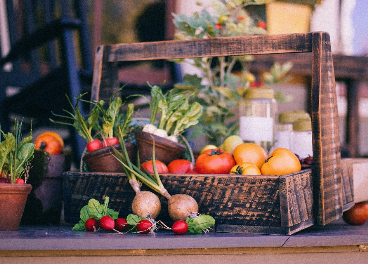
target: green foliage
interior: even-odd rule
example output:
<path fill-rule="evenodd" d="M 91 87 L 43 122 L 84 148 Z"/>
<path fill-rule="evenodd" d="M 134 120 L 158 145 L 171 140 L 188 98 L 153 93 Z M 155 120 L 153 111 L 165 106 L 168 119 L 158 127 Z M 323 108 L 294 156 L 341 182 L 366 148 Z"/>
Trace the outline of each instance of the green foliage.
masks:
<path fill-rule="evenodd" d="M 188 233 L 191 234 L 200 234 L 204 231 L 206 231 L 215 224 L 215 220 L 212 216 L 208 215 L 200 215 L 194 218 L 188 217 L 186 220 L 187 225 L 188 223 Z"/>
<path fill-rule="evenodd" d="M 248 63 L 254 58 L 249 55 L 244 56 L 213 57 L 205 58 L 197 58 L 182 60 L 173 60 L 178 63 L 186 62 L 198 69 L 202 76 L 188 74 L 184 76 L 183 82 L 175 85 L 176 88 L 190 91 L 195 95 L 192 100 L 201 104 L 203 108 L 203 113 L 199 124 L 193 134 L 196 135 L 203 133 L 207 135 L 211 144 L 220 145 L 227 136 L 237 133 L 238 129 L 238 122 L 234 121 L 234 110 L 242 96 L 244 90 L 250 87 L 252 81 L 246 77 L 250 75 Z M 202 11 L 196 12 L 191 16 L 187 16 L 183 14 L 173 14 L 174 19 L 173 22 L 177 29 L 177 33 L 175 38 L 180 40 L 253 35 L 260 35 L 267 34 L 267 31 L 260 27 L 257 27 L 257 23 L 260 19 L 247 11 L 247 6 L 264 4 L 273 1 L 269 0 L 212 0 L 211 5 L 214 12 L 210 13 L 207 11 L 208 7 L 204 6 Z M 286 66 L 275 66 L 266 76 L 265 82 L 270 84 L 282 81 L 290 69 L 289 64 Z M 236 75 L 233 71 L 235 64 L 239 65 L 240 69 Z"/>
<path fill-rule="evenodd" d="M 88 204 L 83 207 L 82 208 L 80 212 L 80 221 L 76 224 L 73 226 L 72 230 L 75 231 L 82 231 L 86 230 L 85 227 L 85 223 L 89 218 L 93 218 L 97 220 L 99 220 L 105 215 L 111 216 L 114 220 L 118 218 L 118 212 L 115 211 L 109 208 L 108 207 L 109 202 L 109 198 L 110 197 L 106 196 L 103 204 L 99 204 L 101 203 L 95 199 L 89 199 Z"/>
<path fill-rule="evenodd" d="M 35 145 L 32 141 L 32 130 L 30 136 L 23 138 L 21 131 L 22 122 L 15 120 L 13 133 L 4 133 L 1 129 L 0 131 L 4 139 L 2 142 L 0 136 L 0 170 L 4 175 L 9 174 L 11 181 L 11 183 L 15 183 L 17 179 L 24 175 L 26 181 L 28 176 L 26 175 L 29 169 L 29 164 L 33 158 L 34 151 Z"/>

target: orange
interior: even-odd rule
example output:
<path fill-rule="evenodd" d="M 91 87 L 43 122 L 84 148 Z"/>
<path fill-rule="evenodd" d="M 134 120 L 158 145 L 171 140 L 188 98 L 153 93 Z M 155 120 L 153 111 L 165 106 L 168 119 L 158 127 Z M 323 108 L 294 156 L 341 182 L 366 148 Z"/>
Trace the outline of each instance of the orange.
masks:
<path fill-rule="evenodd" d="M 242 143 L 235 148 L 234 151 L 233 155 L 237 165 L 244 163 L 245 162 L 249 162 L 254 164 L 260 169 L 264 163 L 267 158 L 267 152 L 260 146 L 256 144 L 252 143 Z"/>
<path fill-rule="evenodd" d="M 277 148 L 270 154 L 268 158 L 264 164 L 261 168 L 261 173 L 264 175 L 284 175 L 289 174 L 300 171 L 301 170 L 301 166 L 300 162 L 298 158 L 293 152 L 286 148 Z"/>
<path fill-rule="evenodd" d="M 261 175 L 261 172 L 259 168 L 254 164 L 249 162 L 245 162 L 239 165 L 236 165 L 231 169 L 230 174 L 234 174 L 249 175 Z"/>

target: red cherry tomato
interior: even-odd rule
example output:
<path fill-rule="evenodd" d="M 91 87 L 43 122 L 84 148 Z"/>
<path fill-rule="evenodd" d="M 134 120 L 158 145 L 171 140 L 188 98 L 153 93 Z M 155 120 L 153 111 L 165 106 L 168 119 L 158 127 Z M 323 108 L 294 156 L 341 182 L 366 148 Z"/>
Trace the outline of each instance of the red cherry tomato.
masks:
<path fill-rule="evenodd" d="M 174 160 L 168 164 L 168 169 L 169 173 L 186 173 L 189 171 L 193 171 L 194 169 L 194 164 L 188 160 L 184 159 L 178 159 Z"/>
<path fill-rule="evenodd" d="M 119 144 L 119 140 L 115 137 L 110 137 L 112 138 L 108 138 L 104 139 L 103 143 L 103 147 L 111 146 L 114 145 Z"/>
<path fill-rule="evenodd" d="M 158 160 L 155 160 L 155 162 L 158 174 L 159 173 L 168 173 L 169 171 L 167 166 L 162 162 Z M 150 161 L 144 162 L 141 165 L 141 167 L 144 167 L 150 174 L 154 173 L 153 167 L 153 163 L 152 160 L 148 160 Z M 146 171 L 142 168 L 140 169 L 144 172 Z"/>
<path fill-rule="evenodd" d="M 209 149 L 204 152 L 197 158 L 196 163 L 196 171 L 201 174 L 228 174 L 233 166 L 235 166 L 235 161 L 233 157 L 230 153 L 226 152 L 221 149 L 217 148 L 215 149 Z"/>
<path fill-rule="evenodd" d="M 102 148 L 102 143 L 99 139 L 95 139 L 93 140 L 89 142 L 88 142 L 86 147 L 87 147 L 88 152 L 91 152 L 96 150 Z"/>

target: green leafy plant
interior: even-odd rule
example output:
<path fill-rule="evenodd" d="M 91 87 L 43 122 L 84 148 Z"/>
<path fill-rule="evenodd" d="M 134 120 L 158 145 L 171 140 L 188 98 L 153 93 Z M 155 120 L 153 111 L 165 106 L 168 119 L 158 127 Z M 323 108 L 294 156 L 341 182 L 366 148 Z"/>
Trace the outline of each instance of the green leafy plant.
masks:
<path fill-rule="evenodd" d="M 202 114 L 202 106 L 197 102 L 190 102 L 191 93 L 187 91 L 173 88 L 164 94 L 160 86 L 155 85 L 151 87 L 151 100 L 143 95 L 131 95 L 134 96 L 138 96 L 146 98 L 150 107 L 150 124 L 144 126 L 143 131 L 151 133 L 171 140 L 177 142 L 178 140 L 178 136 L 191 127 L 197 124 Z"/>
<path fill-rule="evenodd" d="M 76 224 L 73 226 L 72 230 L 75 231 L 81 231 L 86 230 L 85 226 L 85 222 L 89 219 L 92 218 L 98 220 L 100 220 L 103 216 L 107 215 L 112 217 L 114 220 L 118 218 L 118 212 L 117 212 L 112 209 L 108 208 L 109 201 L 109 197 L 107 196 L 106 196 L 103 204 L 100 204 L 100 202 L 93 198 L 89 199 L 88 204 L 83 207 L 82 208 L 80 212 L 80 221 Z"/>
<path fill-rule="evenodd" d="M 235 115 L 234 110 L 246 89 L 256 86 L 267 84 L 278 83 L 286 80 L 287 74 L 292 67 L 292 63 L 279 64 L 275 64 L 270 71 L 264 74 L 264 79 L 262 83 L 256 82 L 256 78 L 249 70 L 249 62 L 253 60 L 253 56 L 247 55 L 243 56 L 211 57 L 199 58 L 180 60 L 173 60 L 178 63 L 186 62 L 194 67 L 198 70 L 199 74 L 185 74 L 183 82 L 175 85 L 176 88 L 189 91 L 195 95 L 192 100 L 201 104 L 203 108 L 203 113 L 199 125 L 192 133 L 193 137 L 201 133 L 205 133 L 208 137 L 211 144 L 220 145 L 227 136 L 237 133 L 238 129 L 238 120 L 234 120 Z M 195 39 L 267 34 L 267 31 L 259 25 L 260 18 L 255 16 L 247 11 L 247 6 L 254 5 L 264 4 L 272 1 L 262 0 L 213 0 L 210 7 L 214 10 L 211 14 L 208 10 L 208 6 L 204 6 L 202 11 L 196 12 L 191 16 L 187 16 L 183 14 L 173 14 L 174 20 L 173 20 L 177 30 L 176 39 Z M 288 100 L 288 98 L 279 93 L 276 99 L 283 100 Z M 236 71 L 234 71 L 236 65 L 238 65 Z"/>
<path fill-rule="evenodd" d="M 2 135 L 0 138 L 0 170 L 4 178 L 8 174 L 12 183 L 15 183 L 18 178 L 24 177 L 26 182 L 28 177 L 28 173 L 30 166 L 30 162 L 32 161 L 34 152 L 35 145 L 32 141 L 32 130 L 29 136 L 23 138 L 21 130 L 22 122 L 15 120 L 13 133 L 6 133 L 0 130 Z M 2 140 L 2 136 L 4 139 Z"/>

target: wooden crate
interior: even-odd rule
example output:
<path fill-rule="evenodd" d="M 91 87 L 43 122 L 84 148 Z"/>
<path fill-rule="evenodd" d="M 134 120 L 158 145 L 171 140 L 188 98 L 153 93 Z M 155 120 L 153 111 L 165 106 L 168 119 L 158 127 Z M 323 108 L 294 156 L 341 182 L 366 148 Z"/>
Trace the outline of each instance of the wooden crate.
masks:
<path fill-rule="evenodd" d="M 198 203 L 200 213 L 212 215 L 216 220 L 216 232 L 233 232 L 271 234 L 291 234 L 310 226 L 314 224 L 313 210 L 312 175 L 311 169 L 284 176 L 265 176 L 225 175 L 212 175 L 196 174 L 188 175 L 166 174 L 161 176 L 164 185 L 170 194 L 184 193 L 192 196 Z M 110 198 L 109 207 L 120 212 L 122 218 L 131 212 L 131 204 L 135 194 L 128 182 L 126 176 L 122 174 L 94 173 L 84 172 L 86 173 L 70 172 L 64 174 L 64 191 L 65 195 L 64 206 L 65 221 L 75 223 L 79 221 L 79 211 L 92 198 L 102 201 L 106 195 Z M 167 211 L 167 199 L 161 196 L 162 210 L 156 220 L 161 220 L 168 224 L 172 224 Z"/>
<path fill-rule="evenodd" d="M 105 45 L 99 46 L 95 57 L 94 74 L 92 89 L 92 100 L 108 100 L 114 91 L 120 88 L 118 78 L 118 62 L 123 61 L 130 61 L 218 56 L 226 56 L 250 54 L 257 55 L 294 53 L 296 57 L 300 53 L 311 53 L 312 58 L 311 73 L 312 78 L 311 89 L 311 110 L 313 137 L 313 148 L 314 166 L 310 175 L 311 187 L 306 187 L 313 198 L 312 215 L 305 221 L 321 225 L 327 224 L 340 217 L 344 209 L 350 207 L 353 202 L 353 193 L 344 193 L 343 184 L 351 181 L 343 181 L 341 165 L 339 126 L 334 71 L 329 34 L 321 31 L 302 34 L 270 35 L 218 38 L 178 41 L 168 41 L 128 44 Z M 285 233 L 291 233 L 292 229 L 299 230 L 309 224 L 302 225 L 303 221 L 297 223 L 291 218 L 284 215 L 278 228 L 286 227 L 280 224 L 290 222 Z M 292 212 L 301 205 L 293 207 L 280 197 L 280 208 L 284 208 L 281 212 Z M 280 184 L 282 177 L 267 176 L 261 176 L 273 181 L 278 190 L 286 185 Z M 239 226 L 263 226 L 262 221 L 258 220 L 251 225 L 247 223 Z M 230 206 L 228 219 L 237 213 Z M 286 175 L 285 179 L 291 176 L 290 180 L 294 181 L 293 177 L 299 177 L 299 173 L 295 175 Z M 231 184 L 228 188 L 228 192 L 232 192 L 236 187 Z M 293 188 L 286 190 L 291 193 L 285 197 L 293 197 Z M 100 182 L 89 182 L 88 184 L 100 184 Z M 217 178 L 216 174 L 212 176 L 214 181 Z M 218 213 L 212 210 L 211 214 Z M 114 188 L 120 188 L 119 184 Z M 350 197 L 342 199 L 346 195 Z M 344 205 L 344 201 L 350 202 Z M 183 186 L 183 191 L 187 188 Z"/>

